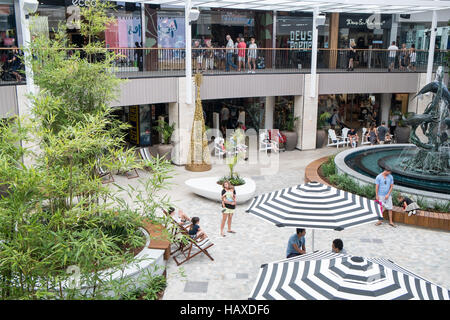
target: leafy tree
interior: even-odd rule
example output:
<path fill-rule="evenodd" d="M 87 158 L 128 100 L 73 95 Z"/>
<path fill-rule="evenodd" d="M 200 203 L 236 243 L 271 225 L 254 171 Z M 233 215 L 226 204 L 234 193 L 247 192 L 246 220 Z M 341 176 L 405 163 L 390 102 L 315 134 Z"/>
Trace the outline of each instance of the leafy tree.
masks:
<path fill-rule="evenodd" d="M 113 52 L 107 52 L 98 36 L 111 21 L 106 12 L 110 5 L 97 0 L 96 6 L 82 7 L 81 33 L 88 42 L 82 50 L 70 47 L 64 27 L 60 26 L 53 40 L 41 35 L 34 37 L 30 45 L 27 63 L 32 67 L 39 92 L 29 97 L 32 103 L 31 117 L 22 119 L 16 118 L 0 124 L 0 271 L 0 299 L 39 299 L 98 298 L 104 285 L 106 270 L 124 265 L 134 259 L 133 249 L 144 245 L 145 240 L 139 230 L 145 219 L 158 221 L 156 212 L 159 207 L 169 207 L 169 198 L 159 196 L 161 191 L 167 189 L 167 181 L 171 174 L 171 166 L 166 160 L 155 159 L 147 163 L 140 163 L 135 157 L 135 149 L 125 149 L 124 130 L 128 127 L 112 117 L 110 102 L 116 98 L 120 81 L 112 72 L 113 62 L 119 57 Z M 144 183 L 144 191 L 131 190 L 131 199 L 136 196 L 134 205 L 130 206 L 119 193 L 104 185 L 96 172 L 99 164 L 112 168 L 118 168 L 123 161 L 131 168 L 151 167 L 154 175 Z M 70 275 L 66 271 L 70 265 L 80 269 L 81 282 L 90 286 L 90 290 L 68 289 L 67 281 Z M 23 147 L 20 141 L 27 141 L 38 146 L 38 152 L 29 147 Z M 24 155 L 33 156 L 33 164 L 23 162 Z"/>

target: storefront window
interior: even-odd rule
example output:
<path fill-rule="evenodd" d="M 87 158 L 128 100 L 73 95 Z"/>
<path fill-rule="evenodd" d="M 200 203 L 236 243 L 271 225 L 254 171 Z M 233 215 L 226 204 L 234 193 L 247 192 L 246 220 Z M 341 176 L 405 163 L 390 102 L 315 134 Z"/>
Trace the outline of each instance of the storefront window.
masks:
<path fill-rule="evenodd" d="M 51 38 L 61 22 L 66 25 L 70 42 L 80 47 L 84 46 L 85 41 L 80 33 L 80 27 L 79 23 L 82 7 L 90 6 L 93 1 L 85 0 L 67 0 L 63 1 L 57 0 L 40 0 L 37 12 L 38 16 L 35 20 L 39 22 L 39 31 L 46 32 Z M 104 34 L 104 39 L 107 47 L 115 47 L 132 48 L 142 45 L 140 3 L 134 3 L 116 2 L 116 7 L 108 12 L 116 18 L 116 22 L 111 24 Z"/>
<path fill-rule="evenodd" d="M 282 130 L 287 130 L 287 123 L 290 117 L 293 118 L 294 116 L 294 96 L 283 96 L 279 97 L 275 97 L 274 124 L 274 128 Z"/>
<path fill-rule="evenodd" d="M 0 0 L 0 47 L 5 47 L 18 46 L 17 40 L 17 36 L 14 7 L 13 0 Z"/>
<path fill-rule="evenodd" d="M 348 48 L 351 42 L 355 43 L 357 49 L 378 48 L 387 48 L 389 45 L 389 39 L 392 22 L 392 15 L 384 14 L 375 15 L 365 14 L 340 14 L 339 19 L 339 40 L 338 44 L 339 48 Z"/>
<path fill-rule="evenodd" d="M 238 36 L 242 36 L 246 41 L 255 36 L 255 13 L 252 11 L 215 9 L 217 10 L 202 10 L 198 19 L 192 26 L 192 38 L 198 40 L 202 41 L 202 45 L 207 40 L 211 40 L 214 47 L 215 46 L 226 46 L 226 35 L 229 34 L 234 41 Z M 257 42 L 262 39 L 256 39 Z"/>
<path fill-rule="evenodd" d="M 380 102 L 381 96 L 378 94 L 368 95 L 370 94 L 338 94 L 334 95 L 319 95 L 319 101 L 318 116 L 325 112 L 333 114 L 334 110 L 337 110 L 339 115 L 340 120 L 346 127 L 353 128 L 367 127 L 372 123 L 379 125 L 381 116 L 380 111 Z"/>

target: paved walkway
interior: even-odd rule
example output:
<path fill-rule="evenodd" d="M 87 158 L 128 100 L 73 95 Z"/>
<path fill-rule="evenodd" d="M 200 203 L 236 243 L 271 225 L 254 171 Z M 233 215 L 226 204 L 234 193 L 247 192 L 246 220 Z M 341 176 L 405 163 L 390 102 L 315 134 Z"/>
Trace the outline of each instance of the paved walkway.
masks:
<path fill-rule="evenodd" d="M 285 252 L 288 238 L 295 230 L 290 228 L 278 228 L 245 212 L 249 203 L 238 206 L 233 221 L 233 228 L 237 233 L 228 235 L 224 238 L 220 237 L 219 232 L 221 215 L 219 203 L 194 195 L 183 183 L 189 178 L 226 174 L 227 169 L 226 165 L 214 165 L 212 171 L 200 173 L 187 172 L 183 167 L 175 167 L 176 175 L 173 180 L 174 184 L 169 194 L 176 205 L 184 210 L 191 216 L 200 216 L 200 224 L 215 244 L 209 251 L 215 260 L 211 261 L 204 255 L 198 255 L 178 268 L 172 258 L 168 263 L 168 287 L 165 292 L 164 299 L 247 299 L 253 287 L 261 264 L 285 258 Z M 395 229 L 386 224 L 378 227 L 371 224 L 339 232 L 319 230 L 315 231 L 315 250 L 331 250 L 331 241 L 336 238 L 341 238 L 348 253 L 371 257 L 385 257 L 442 286 L 450 288 L 450 233 L 402 225 Z M 316 159 L 337 152 L 334 147 L 310 151 L 294 151 L 281 153 L 279 171 L 274 175 L 260 175 L 260 166 L 239 164 L 236 169 L 239 174 L 255 179 L 258 194 L 272 191 L 304 182 L 304 171 L 307 164 Z M 306 250 L 312 252 L 311 230 L 307 230 L 306 239 Z"/>

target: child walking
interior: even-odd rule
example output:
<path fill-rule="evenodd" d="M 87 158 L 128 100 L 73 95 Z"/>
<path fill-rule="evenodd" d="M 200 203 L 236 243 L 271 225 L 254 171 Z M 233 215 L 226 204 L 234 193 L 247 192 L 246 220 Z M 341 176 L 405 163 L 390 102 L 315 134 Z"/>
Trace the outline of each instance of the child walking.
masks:
<path fill-rule="evenodd" d="M 398 201 L 399 201 L 404 211 L 408 212 L 408 216 L 414 215 L 418 212 L 415 211 L 420 208 L 417 203 L 413 201 L 409 198 L 405 196 L 399 195 L 398 197 Z"/>

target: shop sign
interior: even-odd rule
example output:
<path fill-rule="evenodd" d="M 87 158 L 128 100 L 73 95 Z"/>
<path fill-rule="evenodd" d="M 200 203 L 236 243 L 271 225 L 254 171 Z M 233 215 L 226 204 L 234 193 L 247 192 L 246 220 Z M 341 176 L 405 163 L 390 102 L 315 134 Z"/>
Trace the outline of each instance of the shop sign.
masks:
<path fill-rule="evenodd" d="M 306 49 L 312 47 L 312 18 L 308 17 L 286 17 L 277 20 L 278 27 L 277 31 L 277 35 L 282 36 L 289 36 L 287 43 L 290 48 Z"/>
<path fill-rule="evenodd" d="M 227 25 L 250 26 L 254 26 L 254 18 L 248 17 L 248 16 L 232 14 L 222 14 L 221 18 L 222 22 L 222 24 Z"/>
<path fill-rule="evenodd" d="M 364 29 L 387 29 L 391 28 L 391 15 L 381 14 L 375 14 L 371 15 L 341 15 L 339 21 L 339 28 Z"/>
<path fill-rule="evenodd" d="M 139 106 L 130 106 L 129 109 L 129 123 L 131 126 L 129 129 L 129 138 L 130 142 L 139 145 Z"/>

